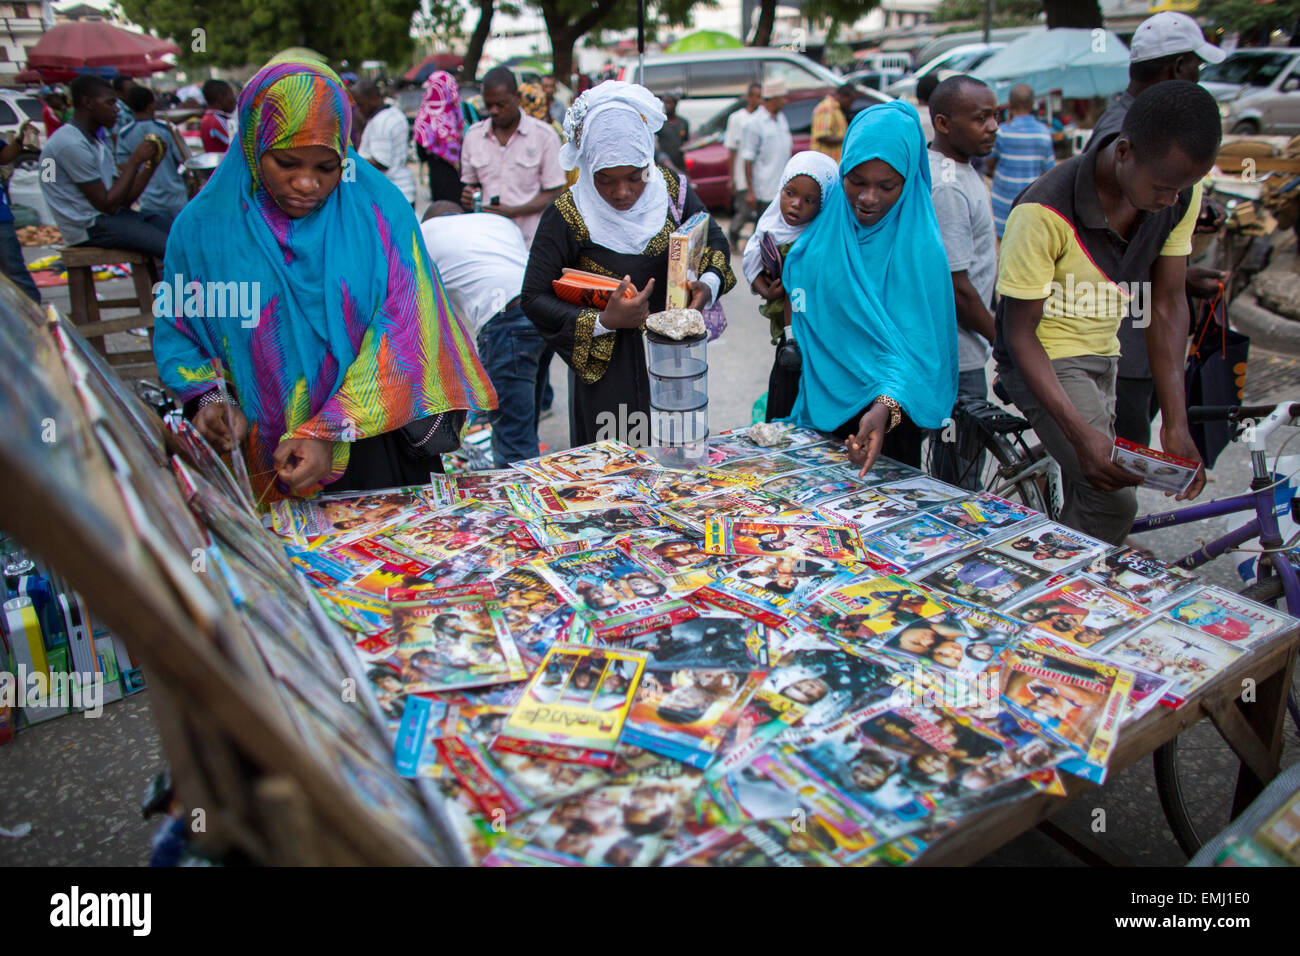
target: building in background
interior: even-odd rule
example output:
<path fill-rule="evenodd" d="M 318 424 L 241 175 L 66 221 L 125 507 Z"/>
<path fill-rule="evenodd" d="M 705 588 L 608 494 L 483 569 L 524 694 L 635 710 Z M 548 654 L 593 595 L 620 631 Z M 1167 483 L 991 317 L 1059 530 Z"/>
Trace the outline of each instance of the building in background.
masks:
<path fill-rule="evenodd" d="M 29 0 L 29 2 L 0 2 L 0 84 L 12 86 L 16 82 L 14 78 L 26 68 L 27 52 L 54 23 L 54 14 L 50 0 Z"/>

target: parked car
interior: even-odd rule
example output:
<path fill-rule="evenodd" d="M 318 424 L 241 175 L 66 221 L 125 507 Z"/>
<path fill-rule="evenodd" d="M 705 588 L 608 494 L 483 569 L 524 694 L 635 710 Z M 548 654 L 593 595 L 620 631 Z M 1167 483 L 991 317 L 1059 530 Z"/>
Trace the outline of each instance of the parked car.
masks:
<path fill-rule="evenodd" d="M 886 52 L 878 51 L 869 54 L 857 61 L 857 66 L 860 71 L 876 71 L 887 70 L 903 74 L 909 73 L 913 67 L 913 60 L 911 54 L 904 52 Z"/>
<path fill-rule="evenodd" d="M 39 135 L 40 142 L 43 146 L 45 136 L 42 122 L 42 103 L 36 95 L 24 92 L 0 91 L 0 138 L 11 142 L 24 120 L 30 119 Z"/>
<path fill-rule="evenodd" d="M 822 90 L 841 84 L 843 80 L 832 72 L 802 55 L 782 48 L 747 47 L 743 48 L 691 53 L 650 55 L 645 56 L 644 80 L 640 79 L 636 61 L 630 60 L 619 73 L 619 79 L 643 83 L 656 94 L 673 91 L 682 95 L 676 110 L 693 128 L 710 120 L 718 111 L 744 95 L 750 83 L 773 79 L 782 79 L 790 91 Z"/>
<path fill-rule="evenodd" d="M 868 69 L 847 74 L 843 78 L 843 82 L 850 83 L 863 88 L 878 90 L 883 90 L 905 77 L 905 72 L 894 69 Z"/>
<path fill-rule="evenodd" d="M 687 177 L 692 187 L 705 205 L 712 209 L 730 210 L 733 199 L 732 190 L 728 187 L 729 169 L 728 151 L 722 141 L 728 118 L 745 102 L 741 96 L 706 122 L 699 130 L 700 136 L 687 144 L 684 149 Z M 783 111 L 793 137 L 793 152 L 810 149 L 812 114 L 816 105 L 836 87 L 824 87 L 816 90 L 801 90 L 790 93 Z M 863 90 L 853 105 L 853 114 L 876 103 L 889 101 L 891 97 L 874 90 Z"/>
<path fill-rule="evenodd" d="M 884 88 L 891 96 L 915 101 L 915 92 L 918 81 L 924 76 L 936 70 L 949 70 L 959 73 L 969 73 L 1007 44 L 1003 42 L 965 44 L 955 47 L 927 62 L 914 73 Z"/>
<path fill-rule="evenodd" d="M 1201 84 L 1218 100 L 1224 131 L 1236 134 L 1267 134 L 1292 135 L 1300 132 L 1300 50 L 1293 48 L 1243 48 L 1233 52 L 1221 63 L 1204 66 L 1200 75 Z"/>

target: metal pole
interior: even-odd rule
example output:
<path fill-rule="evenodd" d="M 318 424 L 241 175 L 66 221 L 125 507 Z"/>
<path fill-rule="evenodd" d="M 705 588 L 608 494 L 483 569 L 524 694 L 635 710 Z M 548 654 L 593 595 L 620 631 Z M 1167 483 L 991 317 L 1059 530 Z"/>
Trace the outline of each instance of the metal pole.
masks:
<path fill-rule="evenodd" d="M 644 85 L 645 81 L 644 67 L 645 45 L 645 0 L 638 0 L 637 7 L 637 18 L 638 82 Z"/>
<path fill-rule="evenodd" d="M 990 42 L 992 19 L 993 21 L 994 0 L 986 0 L 984 16 L 983 41 L 986 45 Z"/>

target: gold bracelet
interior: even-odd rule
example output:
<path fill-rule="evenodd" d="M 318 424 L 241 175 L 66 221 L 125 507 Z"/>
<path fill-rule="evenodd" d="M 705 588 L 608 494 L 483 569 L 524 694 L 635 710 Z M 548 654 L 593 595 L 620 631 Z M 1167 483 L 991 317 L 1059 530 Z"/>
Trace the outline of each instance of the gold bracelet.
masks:
<path fill-rule="evenodd" d="M 890 414 L 886 432 L 892 431 L 901 421 L 902 417 L 902 411 L 901 407 L 897 401 L 890 397 L 882 394 L 875 397 L 871 404 L 874 405 L 879 404 L 889 409 Z"/>

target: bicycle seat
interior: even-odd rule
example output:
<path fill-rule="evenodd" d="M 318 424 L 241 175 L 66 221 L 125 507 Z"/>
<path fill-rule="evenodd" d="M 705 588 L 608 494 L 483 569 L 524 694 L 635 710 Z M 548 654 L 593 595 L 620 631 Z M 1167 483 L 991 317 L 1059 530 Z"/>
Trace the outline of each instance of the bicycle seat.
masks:
<path fill-rule="evenodd" d="M 991 390 L 996 397 L 1002 402 L 1007 405 L 1013 404 L 1011 399 L 999 377 L 995 376 L 991 386 Z"/>

